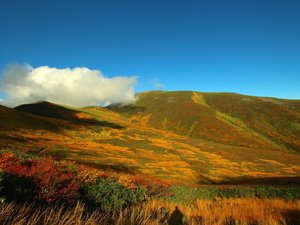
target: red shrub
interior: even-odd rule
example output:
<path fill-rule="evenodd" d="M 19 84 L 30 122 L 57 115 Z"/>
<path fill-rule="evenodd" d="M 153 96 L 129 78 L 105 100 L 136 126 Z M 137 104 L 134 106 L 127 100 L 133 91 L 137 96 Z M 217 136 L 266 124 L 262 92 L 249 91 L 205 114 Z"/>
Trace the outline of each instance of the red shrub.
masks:
<path fill-rule="evenodd" d="M 76 170 L 68 168 L 70 164 L 63 162 L 57 162 L 51 158 L 23 159 L 18 158 L 15 154 L 9 153 L 5 153 L 0 156 L 0 169 L 5 173 L 13 175 L 17 177 L 28 178 L 36 184 L 37 188 L 37 193 L 34 199 L 40 201 L 45 201 L 49 203 L 59 201 L 68 202 L 72 203 L 78 199 L 79 195 L 80 182 L 75 179 L 76 174 Z"/>

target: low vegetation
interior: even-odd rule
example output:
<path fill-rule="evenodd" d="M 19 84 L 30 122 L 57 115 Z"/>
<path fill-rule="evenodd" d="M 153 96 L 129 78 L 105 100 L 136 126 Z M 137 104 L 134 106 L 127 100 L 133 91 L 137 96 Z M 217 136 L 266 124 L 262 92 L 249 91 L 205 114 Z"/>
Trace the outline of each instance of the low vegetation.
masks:
<path fill-rule="evenodd" d="M 79 203 L 71 207 L 63 205 L 41 206 L 41 205 L 22 203 L 0 203 L 0 223 L 4 225 L 18 224 L 36 224 L 51 225 L 55 224 L 68 225 L 78 224 L 91 225 L 99 224 L 108 225 L 116 224 L 117 225 L 147 225 L 179 225 L 183 224 L 196 225 L 230 225 L 234 224 L 247 225 L 295 225 L 299 224 L 299 215 L 300 201 L 286 201 L 279 199 L 249 199 L 225 199 L 216 201 L 210 200 L 200 200 L 188 205 L 171 203 L 160 200 L 154 200 L 130 207 L 116 213 L 109 213 L 98 209 L 90 210 L 86 205 Z"/>
<path fill-rule="evenodd" d="M 95 207 L 100 207 L 105 210 L 112 211 L 118 211 L 136 203 L 142 202 L 145 198 L 146 194 L 145 188 L 141 187 L 141 186 L 131 189 L 125 187 L 121 184 L 111 178 L 105 179 L 97 179 L 95 183 L 87 184 L 83 185 L 81 190 L 82 194 L 83 200 L 88 204 Z"/>
<path fill-rule="evenodd" d="M 297 187 L 247 186 L 200 186 L 196 187 L 177 185 L 157 179 L 145 178 L 139 175 L 132 175 L 90 168 L 74 164 L 67 161 L 57 161 L 49 157 L 39 157 L 12 151 L 0 151 L 0 195 L 0 224 L 117 224 L 121 225 L 130 224 L 167 224 L 172 225 L 179 224 L 203 224 L 214 225 L 247 224 L 290 225 L 299 224 L 300 206 L 300 191 Z"/>
<path fill-rule="evenodd" d="M 61 202 L 71 203 L 76 201 L 78 197 L 78 192 L 80 185 L 80 181 L 75 178 L 76 172 L 72 165 L 65 162 L 58 162 L 50 158 L 37 158 L 29 155 L 15 154 L 11 152 L 6 152 L 1 155 L 0 162 L 0 167 L 3 171 L 1 183 L 3 187 L 1 192 L 8 200 L 20 200 L 46 202 L 46 203 Z"/>
<path fill-rule="evenodd" d="M 251 198 L 268 199 L 274 199 L 295 200 L 300 199 L 300 192 L 298 187 L 287 187 L 265 186 L 243 187 L 205 187 L 197 188 L 182 186 L 172 186 L 170 189 L 173 194 L 171 198 L 172 201 L 178 203 L 187 203 L 195 201 L 198 199 L 210 200 L 223 199 Z"/>

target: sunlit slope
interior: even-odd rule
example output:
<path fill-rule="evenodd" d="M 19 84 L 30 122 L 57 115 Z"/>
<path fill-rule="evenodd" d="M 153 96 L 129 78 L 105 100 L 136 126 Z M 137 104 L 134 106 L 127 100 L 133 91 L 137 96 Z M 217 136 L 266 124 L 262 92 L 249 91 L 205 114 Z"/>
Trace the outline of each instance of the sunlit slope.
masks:
<path fill-rule="evenodd" d="M 134 105 L 122 107 L 116 106 L 110 107 L 115 111 L 119 112 L 128 117 L 134 122 L 141 122 L 157 128 L 171 131 L 183 135 L 191 137 L 231 145 L 267 149 L 290 149 L 300 151 L 300 124 L 299 101 L 254 97 L 230 93 L 204 93 L 184 91 L 168 92 L 154 91 L 139 94 L 138 99 Z"/>
<path fill-rule="evenodd" d="M 293 149 L 300 152 L 300 100 L 284 100 L 273 98 L 253 97 L 234 94 L 218 93 L 220 94 L 210 94 L 204 93 L 203 95 L 206 103 L 216 110 L 244 122 L 248 129 L 251 129 L 272 142 L 290 149 Z"/>
<path fill-rule="evenodd" d="M 7 147 L 36 153 L 42 155 L 50 155 L 58 158 L 69 159 L 101 168 L 114 170 L 128 173 L 145 174 L 180 182 L 191 183 L 206 183 L 244 177 L 263 177 L 300 176 L 300 169 L 299 165 L 300 155 L 296 153 L 274 149 L 237 146 L 219 143 L 177 134 L 169 130 L 158 129 L 150 126 L 150 117 L 146 114 L 144 118 L 142 115 L 126 117 L 121 114 L 106 108 L 100 107 L 72 108 L 43 102 L 35 104 L 26 105 L 27 111 L 35 114 L 24 113 L 24 106 L 19 108 L 23 108 L 23 112 L 7 108 L 1 115 L 0 120 L 5 128 L 0 130 L 0 141 L 2 149 Z M 18 117 L 17 124 L 26 123 L 21 129 L 13 129 L 7 125 L 12 123 L 14 116 Z M 35 124 L 40 120 L 47 123 L 36 128 L 28 125 Z M 46 124 L 54 124 L 60 129 L 50 130 Z M 138 106 L 131 106 L 132 111 L 142 111 Z M 60 116 L 53 117 L 53 113 L 46 114 L 55 110 Z M 44 111 L 43 117 L 39 116 L 40 110 Z"/>

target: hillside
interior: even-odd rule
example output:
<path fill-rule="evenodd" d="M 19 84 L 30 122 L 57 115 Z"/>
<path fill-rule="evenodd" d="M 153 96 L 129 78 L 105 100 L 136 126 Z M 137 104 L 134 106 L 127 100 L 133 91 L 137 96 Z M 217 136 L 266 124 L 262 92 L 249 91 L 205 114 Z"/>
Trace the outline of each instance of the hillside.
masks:
<path fill-rule="evenodd" d="M 255 97 L 229 93 L 220 93 L 178 92 L 169 92 L 154 91 L 139 94 L 138 99 L 135 105 L 123 107 L 113 106 L 112 109 L 123 114 L 128 117 L 134 122 L 141 121 L 151 126 L 162 129 L 167 130 L 183 135 L 215 142 L 231 145 L 267 149 L 288 149 L 300 152 L 300 101 L 292 100 L 283 100 L 272 98 Z"/>
<path fill-rule="evenodd" d="M 62 106 L 45 101 L 33 104 L 27 104 L 21 105 L 15 108 L 18 112 L 19 111 L 39 116 L 50 118 L 67 121 L 73 124 L 93 125 L 106 126 L 114 128 L 122 128 L 120 125 L 112 123 L 105 121 L 101 121 L 94 118 L 90 115 L 86 113 L 81 112 L 71 107 L 66 106 Z M 98 107 L 98 109 L 102 110 L 106 110 L 104 108 Z"/>
<path fill-rule="evenodd" d="M 69 159 L 99 168 L 132 173 L 149 175 L 178 182 L 191 183 L 210 183 L 244 178 L 281 177 L 300 176 L 299 133 L 299 101 L 294 101 L 254 97 L 232 94 L 218 93 L 176 92 L 156 92 L 139 93 L 136 104 L 129 106 L 92 107 L 78 108 L 58 105 L 47 102 L 23 105 L 13 109 L 1 107 L 0 128 L 0 137 L 1 147 L 36 153 L 40 155 L 50 155 L 56 158 Z"/>
<path fill-rule="evenodd" d="M 63 127 L 63 124 L 56 123 L 58 122 L 41 116 L 24 113 L 4 106 L 0 105 L 0 130 L 9 130 L 14 131 L 12 130 L 26 129 L 30 129 L 34 130 L 38 129 L 55 131 L 58 130 Z"/>

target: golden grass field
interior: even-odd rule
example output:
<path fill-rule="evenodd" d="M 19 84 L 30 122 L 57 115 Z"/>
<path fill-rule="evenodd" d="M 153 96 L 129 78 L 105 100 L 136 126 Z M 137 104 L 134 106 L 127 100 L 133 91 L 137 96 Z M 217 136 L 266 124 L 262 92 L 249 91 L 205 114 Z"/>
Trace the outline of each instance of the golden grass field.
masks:
<path fill-rule="evenodd" d="M 120 225 L 160 225 L 164 224 L 175 225 L 185 224 L 194 225 L 229 225 L 233 224 L 246 225 L 294 225 L 299 224 L 300 214 L 300 201 L 289 202 L 277 199 L 270 200 L 256 199 L 229 199 L 225 200 L 200 200 L 188 205 L 175 204 L 160 200 L 151 201 L 144 204 L 126 209 L 124 211 L 110 215 L 97 211 L 87 211 L 84 205 L 79 203 L 74 208 L 67 208 L 63 206 L 54 206 L 50 207 L 36 206 L 28 204 L 19 204 L 13 203 L 0 205 L 0 222 L 4 225 L 24 225 L 22 224 L 31 225 L 37 224 L 50 225 L 54 224 L 63 225 L 94 225 L 98 224 L 109 225 L 113 224 Z"/>

